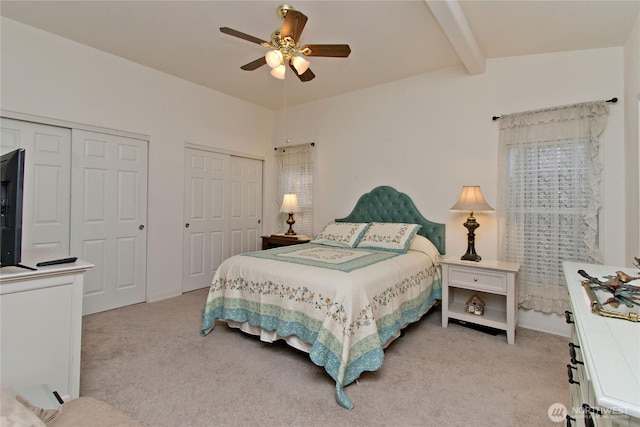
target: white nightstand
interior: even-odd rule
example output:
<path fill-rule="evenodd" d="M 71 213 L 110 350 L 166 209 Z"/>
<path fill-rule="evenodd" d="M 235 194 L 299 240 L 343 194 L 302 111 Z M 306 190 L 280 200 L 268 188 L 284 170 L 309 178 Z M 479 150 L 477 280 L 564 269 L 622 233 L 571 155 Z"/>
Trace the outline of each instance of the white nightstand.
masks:
<path fill-rule="evenodd" d="M 515 330 L 518 319 L 518 305 L 517 290 L 515 284 L 515 277 L 520 268 L 520 264 L 516 263 L 497 261 L 463 261 L 458 258 L 446 257 L 441 261 L 442 267 L 442 326 L 447 328 L 449 318 L 455 319 L 506 331 L 508 344 L 515 344 Z M 484 315 L 469 314 L 466 310 L 466 303 L 474 294 L 485 302 Z"/>

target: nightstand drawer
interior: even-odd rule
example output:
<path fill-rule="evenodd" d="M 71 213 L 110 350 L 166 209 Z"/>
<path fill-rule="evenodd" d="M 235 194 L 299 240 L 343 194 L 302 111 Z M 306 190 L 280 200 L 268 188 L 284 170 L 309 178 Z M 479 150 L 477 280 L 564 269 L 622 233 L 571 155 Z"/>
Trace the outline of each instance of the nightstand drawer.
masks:
<path fill-rule="evenodd" d="M 452 266 L 449 271 L 449 282 L 455 285 L 480 290 L 484 290 L 488 291 L 506 293 L 507 287 L 507 275 L 503 273 L 495 273 L 485 272 L 477 269 L 459 268 Z"/>

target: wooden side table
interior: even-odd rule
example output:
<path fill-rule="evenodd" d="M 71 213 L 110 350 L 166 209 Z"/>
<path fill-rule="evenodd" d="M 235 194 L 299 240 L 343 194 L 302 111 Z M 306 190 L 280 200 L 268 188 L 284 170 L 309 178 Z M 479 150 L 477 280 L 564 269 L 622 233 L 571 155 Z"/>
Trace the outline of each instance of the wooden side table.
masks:
<path fill-rule="evenodd" d="M 442 260 L 442 326 L 447 327 L 449 318 L 455 319 L 506 331 L 508 344 L 515 344 L 515 330 L 518 320 L 518 306 L 517 289 L 515 285 L 515 277 L 520 268 L 520 264 L 500 261 L 463 261 L 459 259 L 447 257 Z M 466 302 L 475 295 L 485 302 L 484 315 L 470 314 L 467 310 Z"/>
<path fill-rule="evenodd" d="M 261 236 L 262 240 L 262 248 L 263 250 L 277 247 L 293 245 L 306 243 L 310 242 L 310 238 L 306 236 L 297 236 L 299 235 L 290 236 L 282 234 L 273 234 L 269 236 Z"/>

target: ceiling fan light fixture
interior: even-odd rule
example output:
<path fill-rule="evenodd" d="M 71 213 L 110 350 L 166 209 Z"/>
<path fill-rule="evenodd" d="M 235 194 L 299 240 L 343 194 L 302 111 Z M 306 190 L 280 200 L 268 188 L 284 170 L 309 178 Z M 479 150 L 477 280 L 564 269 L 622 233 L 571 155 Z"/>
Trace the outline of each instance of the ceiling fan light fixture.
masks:
<path fill-rule="evenodd" d="M 269 51 L 265 54 L 265 59 L 267 63 L 270 67 L 274 69 L 278 67 L 282 64 L 283 55 L 281 54 L 283 53 L 278 50 L 274 49 Z"/>
<path fill-rule="evenodd" d="M 292 63 L 298 75 L 302 75 L 305 71 L 306 72 L 310 65 L 310 62 L 304 58 L 300 56 L 294 56 L 292 59 Z"/>
<path fill-rule="evenodd" d="M 283 80 L 285 77 L 286 67 L 282 64 L 271 70 L 271 75 L 275 77 L 276 78 Z"/>

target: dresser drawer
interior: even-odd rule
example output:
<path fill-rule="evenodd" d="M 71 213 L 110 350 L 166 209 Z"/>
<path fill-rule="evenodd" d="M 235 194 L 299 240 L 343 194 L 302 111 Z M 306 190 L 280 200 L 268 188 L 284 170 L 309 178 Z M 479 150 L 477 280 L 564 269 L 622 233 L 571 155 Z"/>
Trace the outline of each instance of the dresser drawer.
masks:
<path fill-rule="evenodd" d="M 488 272 L 478 269 L 470 268 L 462 268 L 452 266 L 449 271 L 449 282 L 457 286 L 480 290 L 484 290 L 492 292 L 506 293 L 507 287 L 507 274 L 499 272 Z"/>

